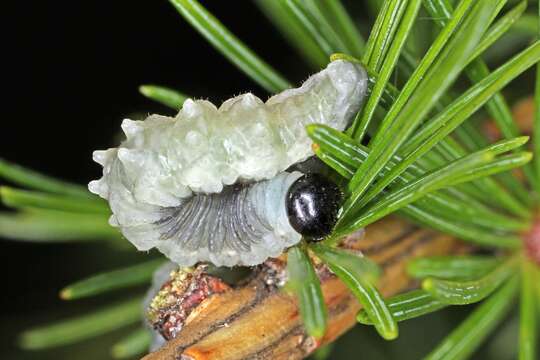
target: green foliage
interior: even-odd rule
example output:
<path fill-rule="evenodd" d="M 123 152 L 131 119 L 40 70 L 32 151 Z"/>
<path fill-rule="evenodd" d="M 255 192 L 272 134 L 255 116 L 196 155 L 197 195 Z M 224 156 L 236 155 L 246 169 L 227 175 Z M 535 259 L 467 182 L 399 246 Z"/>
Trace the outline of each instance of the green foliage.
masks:
<path fill-rule="evenodd" d="M 477 59 L 481 54 L 498 40 L 520 19 L 527 7 L 527 1 L 522 1 L 510 11 L 493 24 L 492 26 L 486 33 L 483 40 L 481 42 L 470 57 L 471 61 Z M 438 11 L 433 12 L 437 14 L 440 12 Z"/>
<path fill-rule="evenodd" d="M 540 298 L 535 296 L 535 284 L 538 288 L 539 279 L 537 269 L 535 269 L 535 265 L 527 260 L 522 262 L 522 268 L 520 312 L 520 342 L 519 346 L 520 352 L 519 356 L 520 360 L 532 360 L 536 359 L 537 347 L 537 324 L 540 317 Z"/>
<path fill-rule="evenodd" d="M 110 291 L 147 283 L 151 280 L 152 275 L 159 265 L 163 264 L 163 260 L 157 259 L 123 268 L 98 274 L 92 276 L 81 280 L 64 288 L 60 293 L 60 297 L 65 300 L 72 300 L 100 294 Z"/>
<path fill-rule="evenodd" d="M 486 275 L 477 279 L 464 281 L 438 279 L 429 277 L 423 281 L 422 288 L 427 291 L 440 301 L 446 304 L 453 305 L 462 305 L 474 303 L 482 300 L 488 296 L 516 272 L 517 263 L 517 259 L 514 257 L 507 260 Z"/>
<path fill-rule="evenodd" d="M 180 110 L 184 102 L 187 98 L 187 96 L 172 89 L 166 87 L 154 85 L 143 85 L 139 87 L 139 92 L 146 97 L 162 104 L 171 108 L 175 110 Z"/>
<path fill-rule="evenodd" d="M 540 59 L 540 42 L 527 50 L 534 51 L 534 57 L 530 51 L 525 51 L 474 86 L 457 99 L 435 118 L 433 119 L 415 134 L 404 144 L 400 153 L 405 158 L 399 165 L 394 167 L 390 173 L 371 190 L 371 193 L 376 193 L 394 180 L 396 176 L 410 165 L 416 161 L 455 129 L 475 112 L 490 98 L 501 88 L 528 68 Z M 365 196 L 370 198 L 369 194 Z"/>
<path fill-rule="evenodd" d="M 120 240 L 121 236 L 119 232 L 108 224 L 109 215 L 85 214 L 58 211 L 40 210 L 34 211 L 26 211 L 14 214 L 0 212 L 0 236 L 9 239 L 26 241 L 45 242 L 53 242 L 103 240 Z"/>
<path fill-rule="evenodd" d="M 378 14 L 367 42 L 366 48 L 362 58 L 362 62 L 373 71 L 379 72 L 381 67 L 390 47 L 407 5 L 408 1 L 393 1 L 385 0 Z M 406 28 L 400 32 L 407 32 Z"/>
<path fill-rule="evenodd" d="M 327 57 L 331 55 L 334 49 L 339 49 L 342 51 L 349 51 L 346 44 L 330 24 L 328 20 L 329 13 L 327 13 L 328 9 L 323 7 L 320 1 L 312 0 L 286 0 L 285 5 L 291 13 L 302 26 L 304 30 L 310 34 L 314 40 L 320 47 Z"/>
<path fill-rule="evenodd" d="M 373 117 L 390 78 L 399 58 L 402 49 L 405 44 L 408 35 L 414 23 L 421 4 L 420 0 L 410 2 L 402 1 L 386 2 L 388 13 L 381 11 L 375 25 L 379 24 L 379 18 L 384 17 L 382 21 L 382 28 L 388 31 L 372 32 L 373 36 L 369 38 L 367 48 L 362 61 L 370 69 L 379 73 L 368 100 L 359 118 L 355 119 L 349 133 L 355 134 L 355 138 L 360 142 L 364 137 L 368 127 Z M 394 11 L 393 7 L 398 7 L 396 16 L 392 16 Z M 392 29 L 397 26 L 397 30 Z"/>
<path fill-rule="evenodd" d="M 59 180 L 2 160 L 0 160 L 0 177 L 19 185 L 34 189 L 39 191 L 21 190 L 5 186 L 0 187 L 0 201 L 6 206 L 21 210 L 17 213 L 0 212 L 0 236 L 15 240 L 43 242 L 84 241 L 93 240 L 117 240 L 121 238 L 120 233 L 108 224 L 110 212 L 105 202 L 87 191 L 84 187 Z"/>
<path fill-rule="evenodd" d="M 487 273 L 501 262 L 497 258 L 485 256 L 476 256 L 466 255 L 464 256 L 445 256 L 418 258 L 409 262 L 407 270 L 410 275 L 417 278 L 429 277 L 433 277 L 441 279 L 454 280 L 460 280 L 469 279 L 481 276 Z"/>
<path fill-rule="evenodd" d="M 413 131 L 425 117 L 443 93 L 453 82 L 465 64 L 466 60 L 480 40 L 481 35 L 486 29 L 488 25 L 488 20 L 492 15 L 495 7 L 492 2 L 479 2 L 468 12 L 468 0 L 461 2 L 454 19 L 448 24 L 435 41 L 410 79 L 380 126 L 370 143 L 371 151 L 367 159 L 359 168 L 349 183 L 350 196 L 343 207 L 342 220 L 347 218 L 355 210 L 361 197 L 379 173 Z M 461 16 L 459 10 L 464 11 Z"/>
<path fill-rule="evenodd" d="M 538 63 L 536 67 L 536 78 L 534 99 L 535 107 L 535 114 L 533 126 L 534 138 L 535 171 L 536 175 L 536 181 L 532 184 L 539 195 L 540 193 L 540 63 Z M 539 20 L 536 20 L 537 32 L 537 41 L 540 37 L 540 24 L 538 24 Z M 540 17 L 540 5 L 539 7 L 539 19 Z"/>
<path fill-rule="evenodd" d="M 362 54 L 365 44 L 362 34 L 360 33 L 355 24 L 355 20 L 351 17 L 341 2 L 341 0 L 331 0 L 323 1 L 311 0 L 310 2 L 319 9 L 319 13 L 325 18 L 330 27 L 334 27 L 338 37 L 343 42 L 347 52 L 353 56 L 359 56 Z"/>
<path fill-rule="evenodd" d="M 363 306 L 369 318 L 381 336 L 388 340 L 395 339 L 398 335 L 398 328 L 396 322 L 378 290 L 376 289 L 373 277 L 376 273 L 376 267 L 369 260 L 335 249 L 322 245 L 314 245 L 311 248 L 349 288 L 358 300 Z"/>
<path fill-rule="evenodd" d="M 359 254 L 321 244 L 316 244 L 310 247 L 318 256 L 326 262 L 332 264 L 339 264 L 346 267 L 349 271 L 362 277 L 365 281 L 375 283 L 381 275 L 381 270 L 374 262 L 367 258 L 362 256 Z"/>
<path fill-rule="evenodd" d="M 386 300 L 386 303 L 393 316 L 396 321 L 403 321 L 414 318 L 443 309 L 446 305 L 438 300 L 429 293 L 423 290 L 414 290 L 409 292 L 398 295 Z M 357 321 L 363 324 L 369 325 L 373 325 L 365 309 L 362 309 L 357 316 Z"/>
<path fill-rule="evenodd" d="M 292 248 L 288 253 L 287 271 L 289 278 L 286 287 L 296 294 L 299 300 L 300 311 L 307 333 L 312 336 L 318 339 L 323 337 L 325 333 L 327 324 L 327 314 L 320 284 L 314 268 L 304 248 L 299 246 Z"/>
<path fill-rule="evenodd" d="M 261 11 L 267 16 L 284 35 L 287 40 L 292 44 L 312 67 L 316 69 L 324 67 L 328 62 L 328 58 L 324 52 L 319 46 L 310 33 L 306 33 L 303 24 L 299 23 L 296 16 L 289 8 L 285 0 L 256 0 L 256 4 L 260 7 Z"/>
<path fill-rule="evenodd" d="M 506 284 L 485 302 L 473 311 L 466 320 L 441 342 L 425 359 L 428 360 L 451 360 L 466 359 L 479 347 L 489 334 L 503 319 L 507 315 L 513 304 L 515 296 L 518 290 L 518 284 L 516 278 Z"/>
<path fill-rule="evenodd" d="M 508 105 L 501 94 L 495 94 L 493 98 L 487 103 L 487 109 L 505 137 L 508 138 L 514 137 L 519 135 L 519 130 L 513 121 L 512 115 Z M 466 70 L 468 77 L 474 82 L 478 82 L 489 75 L 489 70 L 486 64 L 480 59 L 475 59 Z M 429 0 L 438 2 L 441 5 L 438 7 L 445 9 L 442 11 L 432 11 L 431 15 L 440 19 L 439 23 L 444 25 L 444 15 L 450 11 L 451 7 L 448 0 Z M 525 173 L 529 176 L 529 180 L 533 180 L 533 176 L 529 168 L 525 167 Z M 500 10 L 504 5 L 506 1 L 497 1 Z M 523 6 L 526 6 L 526 1 L 522 2 Z"/>
<path fill-rule="evenodd" d="M 427 194 L 425 201 L 421 200 L 402 209 L 403 213 L 429 226 L 448 232 L 475 243 L 499 246 L 503 244 L 509 245 L 521 241 L 516 237 L 508 235 L 502 236 L 494 232 L 481 229 L 476 227 L 478 221 L 492 228 L 498 228 L 503 224 L 520 227 L 521 226 L 508 219 L 504 219 L 494 213 L 486 213 L 485 208 L 480 205 L 474 206 L 471 199 L 456 189 L 452 189 L 452 195 L 455 195 L 458 199 L 438 193 Z M 310 125 L 307 129 L 310 136 L 319 147 L 316 151 L 317 155 L 330 166 L 343 175 L 348 180 L 367 156 L 369 149 L 356 143 L 345 135 L 328 127 L 320 125 Z M 424 175 L 426 171 L 419 167 L 412 166 L 397 179 L 397 184 L 404 186 L 415 179 Z M 454 220 L 461 220 L 460 226 L 447 222 L 441 216 L 435 217 L 429 212 L 438 211 L 440 216 L 440 210 L 444 208 L 444 217 L 450 216 Z M 394 157 L 394 161 L 388 164 L 387 169 L 389 170 L 402 160 L 398 157 Z M 330 243 L 335 243 L 340 237 L 336 237 L 325 240 Z M 386 169 L 378 175 L 384 176 Z M 458 198 L 466 200 L 463 204 Z"/>
<path fill-rule="evenodd" d="M 407 205 L 416 201 L 428 193 L 447 187 L 454 186 L 462 182 L 469 181 L 475 178 L 493 174 L 498 172 L 507 170 L 515 164 L 516 168 L 531 160 L 530 153 L 521 153 L 500 158 L 496 158 L 496 152 L 485 149 L 469 155 L 461 159 L 455 161 L 440 169 L 426 175 L 402 187 L 397 188 L 383 197 L 375 204 L 365 210 L 362 215 L 357 216 L 353 222 L 338 230 L 336 236 L 342 236 L 355 230 L 363 227 Z M 507 245 L 511 246 L 514 244 L 508 243 Z"/>
<path fill-rule="evenodd" d="M 33 189 L 56 194 L 69 195 L 77 197 L 89 198 L 95 198 L 95 196 L 89 193 L 85 187 L 55 179 L 51 177 L 44 175 L 27 168 L 14 164 L 0 158 L 0 177 L 15 184 Z"/>
<path fill-rule="evenodd" d="M 45 209 L 69 212 L 109 215 L 110 211 L 105 201 L 99 199 L 75 198 L 69 195 L 63 195 L 16 189 L 9 187 L 2 186 L 0 189 L 0 197 L 6 206 L 18 209 Z"/>
<path fill-rule="evenodd" d="M 62 321 L 26 331 L 20 335 L 20 343 L 23 348 L 35 350 L 70 344 L 106 333 L 140 321 L 141 313 L 141 299 L 137 298 L 128 301 L 106 307 L 106 308 L 78 317 Z"/>

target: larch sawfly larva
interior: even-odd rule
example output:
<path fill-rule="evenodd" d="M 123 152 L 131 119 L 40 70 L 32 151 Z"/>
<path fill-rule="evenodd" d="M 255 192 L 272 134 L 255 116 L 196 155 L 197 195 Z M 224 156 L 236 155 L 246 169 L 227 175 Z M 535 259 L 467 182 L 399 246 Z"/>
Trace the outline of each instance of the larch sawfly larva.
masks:
<path fill-rule="evenodd" d="M 176 117 L 152 115 L 143 121 L 124 120 L 121 126 L 127 138 L 119 147 L 93 153 L 93 159 L 103 166 L 103 178 L 89 183 L 89 190 L 108 200 L 113 214 L 110 219 L 111 225 L 119 227 L 123 235 L 140 250 L 158 249 L 173 261 L 183 267 L 207 260 L 217 266 L 252 265 L 260 264 L 269 257 L 276 257 L 286 248 L 298 243 L 302 236 L 317 237 L 326 235 L 333 227 L 338 208 L 336 201 L 339 191 L 333 183 L 317 175 L 305 175 L 290 168 L 312 156 L 311 142 L 304 127 L 309 124 L 321 123 L 343 131 L 359 110 L 367 89 L 368 79 L 365 70 L 360 65 L 337 59 L 320 72 L 309 77 L 300 88 L 286 90 L 270 98 L 266 103 L 249 93 L 229 99 L 218 108 L 208 101 L 187 99 Z"/>

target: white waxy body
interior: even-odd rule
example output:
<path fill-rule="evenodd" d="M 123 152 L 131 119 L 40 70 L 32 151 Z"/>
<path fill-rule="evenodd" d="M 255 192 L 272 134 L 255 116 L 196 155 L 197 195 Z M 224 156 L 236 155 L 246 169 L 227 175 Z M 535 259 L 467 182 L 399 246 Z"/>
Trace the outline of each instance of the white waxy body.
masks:
<path fill-rule="evenodd" d="M 156 247 L 172 260 L 183 266 L 188 266 L 200 261 L 209 261 L 217 265 L 252 265 L 260 263 L 269 257 L 279 255 L 285 248 L 298 242 L 301 236 L 289 226 L 285 212 L 285 195 L 290 184 L 299 177 L 299 173 L 282 173 L 289 167 L 312 156 L 311 143 L 304 126 L 317 122 L 343 131 L 360 107 L 367 88 L 367 75 L 360 66 L 340 59 L 329 64 L 327 68 L 312 76 L 299 88 L 287 90 L 270 98 L 266 103 L 249 93 L 225 101 L 218 110 L 212 103 L 202 100 L 187 100 L 175 118 L 151 114 L 145 121 L 125 120 L 121 126 L 128 138 L 117 148 L 94 152 L 94 160 L 103 166 L 103 178 L 89 183 L 89 189 L 109 201 L 113 214 L 110 221 L 112 225 L 118 226 L 126 238 L 141 251 Z M 232 190 L 227 197 L 205 196 L 220 193 L 231 184 L 261 182 L 244 189 L 244 195 L 260 219 L 238 219 L 237 224 L 222 225 L 226 220 L 214 224 L 213 216 L 230 216 L 231 211 L 217 212 L 216 205 L 228 206 L 235 196 Z M 177 214 L 194 197 L 199 198 L 199 206 L 210 208 L 188 214 L 227 231 L 222 244 L 212 247 L 212 229 L 207 225 L 188 220 L 175 222 L 170 214 Z M 246 226 L 262 237 L 258 243 L 247 241 L 247 246 L 235 246 L 234 241 L 227 240 L 239 227 Z M 186 232 L 197 239 L 185 239 Z M 169 222 L 164 221 L 164 216 L 169 216 Z M 232 236 L 242 240 L 242 235 Z M 248 220 L 257 221 L 251 225 Z"/>

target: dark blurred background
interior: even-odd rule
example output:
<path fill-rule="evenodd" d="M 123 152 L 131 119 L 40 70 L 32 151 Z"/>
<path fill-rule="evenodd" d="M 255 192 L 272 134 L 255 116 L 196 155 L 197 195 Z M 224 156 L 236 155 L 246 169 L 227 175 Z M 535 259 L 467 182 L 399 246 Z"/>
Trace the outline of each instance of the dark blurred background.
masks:
<path fill-rule="evenodd" d="M 250 91 L 264 98 L 267 94 L 220 55 L 189 26 L 166 0 L 116 1 L 10 1 L 2 11 L 2 108 L 0 134 L 0 157 L 48 174 L 83 184 L 100 176 L 100 167 L 91 161 L 92 150 L 110 147 L 122 119 L 131 115 L 158 112 L 171 114 L 169 110 L 142 97 L 137 90 L 139 84 L 152 83 L 169 86 L 195 97 L 209 99 L 217 103 L 238 93 Z M 58 290 L 67 284 L 95 272 L 130 263 L 136 255 L 120 256 L 118 251 L 98 244 L 40 245 L 0 240 L 2 284 L 0 338 L 0 359 L 107 359 L 110 344 L 117 338 L 113 336 L 59 349 L 42 352 L 23 352 L 17 349 L 16 336 L 24 328 L 82 312 L 109 301 L 109 297 L 66 303 L 58 299 Z M 299 82 L 311 72 L 251 1 L 238 1 L 202 1 L 214 14 L 263 58 L 292 80 Z M 336 347 L 342 358 L 357 359 L 359 354 L 364 354 L 366 359 L 407 358 L 414 359 L 427 352 L 464 314 L 455 310 L 408 323 L 401 329 L 403 336 L 392 347 L 377 338 L 374 331 L 358 328 Z M 352 1 L 347 4 L 357 8 L 356 14 L 363 16 L 362 5 Z"/>

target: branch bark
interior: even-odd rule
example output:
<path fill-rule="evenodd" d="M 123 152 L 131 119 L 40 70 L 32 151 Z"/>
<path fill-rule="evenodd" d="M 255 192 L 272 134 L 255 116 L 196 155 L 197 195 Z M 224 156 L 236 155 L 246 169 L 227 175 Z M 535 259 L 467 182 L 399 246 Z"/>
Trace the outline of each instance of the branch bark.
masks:
<path fill-rule="evenodd" d="M 279 360 L 303 359 L 320 346 L 333 341 L 356 324 L 355 316 L 360 308 L 359 304 L 341 281 L 334 276 L 322 276 L 321 281 L 323 293 L 328 310 L 329 321 L 326 335 L 319 342 L 306 334 L 303 328 L 296 299 L 285 292 L 268 285 L 269 273 L 264 267 L 247 284 L 220 294 L 214 294 L 203 302 L 189 317 L 184 326 L 177 336 L 157 351 L 146 356 L 143 360 L 224 360 L 265 359 Z M 469 248 L 452 237 L 429 230 L 419 228 L 395 218 L 387 218 L 368 227 L 364 236 L 349 237 L 343 243 L 345 247 L 359 250 L 383 267 L 384 273 L 379 284 L 380 291 L 387 297 L 418 286 L 416 282 L 406 276 L 406 262 L 414 257 L 468 252 Z M 275 267 L 270 271 L 275 274 Z"/>

